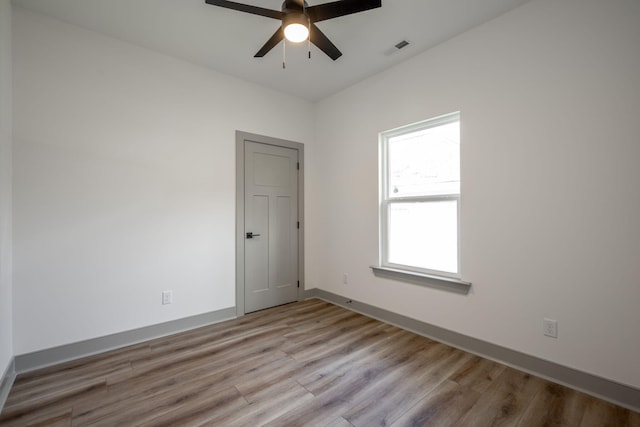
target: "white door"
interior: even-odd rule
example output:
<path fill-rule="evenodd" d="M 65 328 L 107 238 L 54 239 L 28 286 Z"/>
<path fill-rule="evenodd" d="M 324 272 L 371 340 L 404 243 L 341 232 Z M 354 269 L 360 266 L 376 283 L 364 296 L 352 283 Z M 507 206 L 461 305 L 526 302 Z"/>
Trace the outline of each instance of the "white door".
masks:
<path fill-rule="evenodd" d="M 244 304 L 246 313 L 295 301 L 298 294 L 298 152 L 294 149 L 253 142 L 245 140 L 244 153 L 245 187 L 244 191 L 245 205 L 244 235 L 245 241 L 245 287 Z"/>

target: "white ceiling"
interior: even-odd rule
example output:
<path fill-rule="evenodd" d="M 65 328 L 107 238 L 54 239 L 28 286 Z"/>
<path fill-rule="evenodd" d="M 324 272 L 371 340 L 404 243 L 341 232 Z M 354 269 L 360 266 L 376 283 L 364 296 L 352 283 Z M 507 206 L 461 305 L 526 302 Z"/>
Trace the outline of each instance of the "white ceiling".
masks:
<path fill-rule="evenodd" d="M 384 0 L 381 8 L 321 22 L 316 24 L 342 52 L 343 56 L 334 62 L 312 45 L 312 60 L 307 59 L 307 46 L 287 44 L 286 58 L 287 68 L 282 70 L 282 45 L 277 46 L 262 59 L 254 58 L 254 54 L 278 28 L 279 21 L 204 4 L 204 0 L 13 0 L 14 5 L 43 13 L 52 17 L 201 65 L 252 82 L 313 101 L 319 100 L 421 52 L 524 3 L 529 0 Z M 244 3 L 279 10 L 283 0 L 235 0 Z M 409 41 L 410 45 L 398 51 L 392 46 L 403 40 Z M 325 3 L 330 0 L 308 0 L 310 5 Z"/>

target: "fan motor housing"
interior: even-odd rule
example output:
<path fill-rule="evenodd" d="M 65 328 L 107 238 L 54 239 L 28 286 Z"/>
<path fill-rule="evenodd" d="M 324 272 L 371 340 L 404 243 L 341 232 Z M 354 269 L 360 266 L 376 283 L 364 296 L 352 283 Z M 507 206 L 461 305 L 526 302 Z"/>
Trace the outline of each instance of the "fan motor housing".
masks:
<path fill-rule="evenodd" d="M 282 3 L 281 10 L 286 13 L 293 11 L 303 10 L 305 8 L 309 6 L 307 2 L 308 1 L 304 1 L 302 6 L 298 4 L 300 2 L 293 1 L 289 1 L 289 7 L 287 7 L 287 2 L 286 0 Z"/>

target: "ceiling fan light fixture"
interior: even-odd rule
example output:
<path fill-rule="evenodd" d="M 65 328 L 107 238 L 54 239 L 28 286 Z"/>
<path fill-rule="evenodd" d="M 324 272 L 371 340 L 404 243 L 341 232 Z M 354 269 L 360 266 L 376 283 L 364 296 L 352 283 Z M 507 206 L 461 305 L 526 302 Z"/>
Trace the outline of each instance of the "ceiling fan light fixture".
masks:
<path fill-rule="evenodd" d="M 305 14 L 288 14 L 283 21 L 284 31 L 285 38 L 289 41 L 295 43 L 299 43 L 308 39 L 309 36 L 308 19 Z"/>
<path fill-rule="evenodd" d="M 301 24 L 297 23 L 293 23 L 286 26 L 284 32 L 285 32 L 285 36 L 287 40 L 294 43 L 298 43 L 307 40 L 309 32 L 307 27 Z"/>

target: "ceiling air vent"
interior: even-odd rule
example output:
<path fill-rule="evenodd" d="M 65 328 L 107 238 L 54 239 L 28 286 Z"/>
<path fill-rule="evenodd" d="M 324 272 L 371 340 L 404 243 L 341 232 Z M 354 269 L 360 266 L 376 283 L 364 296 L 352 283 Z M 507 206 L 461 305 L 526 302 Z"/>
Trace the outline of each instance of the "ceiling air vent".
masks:
<path fill-rule="evenodd" d="M 400 50 L 404 48 L 410 44 L 410 42 L 406 40 L 402 40 L 393 46 L 384 51 L 384 55 L 386 56 L 390 56 L 394 54 Z"/>

